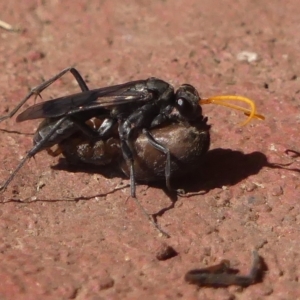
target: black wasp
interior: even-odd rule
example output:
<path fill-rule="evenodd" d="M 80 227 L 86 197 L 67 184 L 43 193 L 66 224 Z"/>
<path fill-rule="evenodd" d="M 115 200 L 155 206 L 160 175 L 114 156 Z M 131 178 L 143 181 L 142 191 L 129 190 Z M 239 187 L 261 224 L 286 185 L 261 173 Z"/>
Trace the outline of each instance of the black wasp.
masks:
<path fill-rule="evenodd" d="M 31 96 L 39 94 L 46 88 L 66 73 L 71 72 L 81 88 L 82 92 L 46 101 L 31 106 L 17 116 L 17 122 L 28 120 L 44 118 L 34 136 L 34 146 L 26 155 L 2 186 L 0 190 L 5 190 L 18 171 L 26 161 L 40 151 L 48 148 L 66 139 L 76 132 L 80 131 L 90 139 L 108 138 L 117 125 L 121 151 L 129 169 L 131 189 L 131 196 L 135 197 L 135 181 L 134 158 L 131 144 L 132 136 L 137 132 L 142 132 L 152 146 L 166 155 L 165 175 L 166 179 L 166 185 L 171 191 L 170 178 L 170 172 L 171 158 L 169 149 L 156 141 L 149 130 L 173 122 L 192 122 L 198 120 L 204 120 L 201 107 L 199 104 L 200 98 L 196 89 L 188 84 L 181 85 L 176 92 L 168 82 L 153 77 L 143 80 L 132 81 L 127 83 L 90 90 L 80 74 L 74 67 L 65 69 L 55 76 L 36 87 L 8 114 L 0 118 L 0 122 L 13 116 Z M 96 131 L 85 123 L 93 117 L 98 117 L 104 121 Z"/>

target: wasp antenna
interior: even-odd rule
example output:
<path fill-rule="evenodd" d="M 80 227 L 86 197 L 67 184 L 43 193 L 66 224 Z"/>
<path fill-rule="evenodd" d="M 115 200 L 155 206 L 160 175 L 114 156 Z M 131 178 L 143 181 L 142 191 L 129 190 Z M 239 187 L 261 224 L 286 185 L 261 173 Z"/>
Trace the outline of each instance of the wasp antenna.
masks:
<path fill-rule="evenodd" d="M 256 119 L 264 120 L 265 118 L 264 116 L 256 113 L 256 107 L 254 101 L 248 98 L 242 96 L 230 95 L 222 95 L 218 96 L 214 96 L 206 99 L 201 99 L 198 104 L 209 104 L 213 103 L 219 105 L 225 106 L 234 109 L 239 110 L 244 112 L 248 117 L 245 122 L 242 123 L 241 126 L 245 125 L 250 122 L 253 118 L 258 118 Z M 251 109 L 251 110 L 244 108 L 244 107 L 228 103 L 228 101 L 239 101 L 244 102 L 250 105 Z"/>

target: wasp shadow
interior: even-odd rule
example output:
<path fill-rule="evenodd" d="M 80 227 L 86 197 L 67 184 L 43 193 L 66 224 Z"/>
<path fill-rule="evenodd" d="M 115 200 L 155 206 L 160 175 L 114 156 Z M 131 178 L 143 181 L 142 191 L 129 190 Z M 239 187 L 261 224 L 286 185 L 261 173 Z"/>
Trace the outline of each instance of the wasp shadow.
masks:
<path fill-rule="evenodd" d="M 34 136 L 34 133 L 24 132 L 19 131 L 17 130 L 1 129 L 0 130 L 0 131 L 6 133 L 15 134 L 27 136 Z"/>

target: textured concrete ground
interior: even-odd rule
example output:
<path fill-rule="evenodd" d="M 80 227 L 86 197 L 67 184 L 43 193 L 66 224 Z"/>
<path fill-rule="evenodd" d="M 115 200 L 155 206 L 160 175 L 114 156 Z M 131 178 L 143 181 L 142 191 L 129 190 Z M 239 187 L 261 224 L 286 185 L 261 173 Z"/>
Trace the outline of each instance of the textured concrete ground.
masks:
<path fill-rule="evenodd" d="M 1 195 L 0 222 L 0 299 L 142 299 L 286 299 L 300 299 L 299 279 L 300 275 L 299 230 L 300 214 L 299 197 L 300 145 L 299 141 L 300 43 L 299 17 L 300 7 L 297 1 L 261 1 L 255 0 L 223 1 L 201 0 L 169 1 L 70 1 L 13 1 L 0 2 L 0 19 L 24 30 L 11 33 L 0 28 L 0 115 L 13 108 L 29 89 L 66 67 L 75 65 L 87 80 L 90 87 L 99 87 L 154 76 L 164 79 L 176 86 L 184 82 L 195 85 L 204 97 L 217 94 L 242 94 L 255 100 L 259 111 L 267 117 L 265 122 L 256 120 L 243 128 L 238 125 L 244 118 L 240 113 L 216 106 L 205 106 L 204 110 L 212 127 L 212 149 L 199 173 L 191 174 L 186 183 L 179 181 L 178 186 L 203 194 L 187 198 L 179 198 L 174 207 L 157 216 L 158 224 L 171 235 L 170 240 L 160 236 L 148 222 L 130 198 L 128 188 L 106 194 L 120 184 L 128 182 L 107 172 L 106 176 L 80 170 L 72 172 L 63 166 L 55 167 L 59 161 L 42 152 L 24 166 L 7 191 Z M 184 282 L 183 277 L 189 269 L 209 266 L 225 258 L 231 260 L 233 266 L 245 274 L 251 265 L 251 251 L 255 247 L 264 259 L 267 269 L 262 282 L 244 289 L 234 287 L 219 289 L 197 288 Z M 32 144 L 32 135 L 39 121 L 25 122 L 17 125 L 13 119 L 1 124 L 0 143 L 1 160 L 0 179 L 4 180 Z M 162 188 L 139 185 L 137 189 L 139 200 L 149 213 L 158 213 L 170 206 L 170 200 Z M 75 80 L 69 75 L 59 81 L 43 94 L 44 99 L 78 91 Z M 166 244 L 173 247 L 179 255 L 160 262 L 156 257 Z M 6 202 L 12 199 L 22 200 L 26 203 Z"/>

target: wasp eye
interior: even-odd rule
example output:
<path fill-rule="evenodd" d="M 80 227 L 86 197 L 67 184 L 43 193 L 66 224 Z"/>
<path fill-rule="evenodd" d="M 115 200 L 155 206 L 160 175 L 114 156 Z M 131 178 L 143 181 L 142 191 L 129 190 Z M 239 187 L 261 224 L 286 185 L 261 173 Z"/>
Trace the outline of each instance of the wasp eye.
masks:
<path fill-rule="evenodd" d="M 199 105 L 199 95 L 196 89 L 192 86 L 188 84 L 185 84 L 180 87 L 179 88 L 176 93 L 176 105 L 178 110 L 183 117 L 187 119 L 192 120 L 201 116 L 201 108 Z"/>
<path fill-rule="evenodd" d="M 178 106 L 180 107 L 184 107 L 186 100 L 185 100 L 181 98 L 180 97 L 177 101 Z"/>
<path fill-rule="evenodd" d="M 189 101 L 187 99 L 183 98 L 179 98 L 178 100 L 177 98 L 177 103 L 178 107 L 180 110 L 181 111 L 189 111 L 193 110 L 193 108 Z"/>
<path fill-rule="evenodd" d="M 176 102 L 177 102 L 177 107 L 180 112 L 181 115 L 188 119 L 192 118 L 192 120 L 195 116 L 195 112 L 196 114 L 197 107 L 194 107 L 194 103 L 190 101 L 187 99 L 180 97 L 182 98 L 178 98 Z"/>

